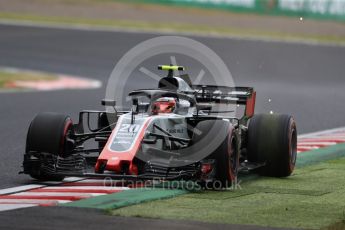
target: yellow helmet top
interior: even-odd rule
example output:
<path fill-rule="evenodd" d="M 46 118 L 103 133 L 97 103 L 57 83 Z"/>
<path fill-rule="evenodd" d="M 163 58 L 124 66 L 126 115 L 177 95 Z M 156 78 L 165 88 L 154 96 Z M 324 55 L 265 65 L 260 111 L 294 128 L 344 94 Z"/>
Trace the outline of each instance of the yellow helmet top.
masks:
<path fill-rule="evenodd" d="M 174 70 L 183 71 L 186 69 L 182 66 L 168 65 L 159 65 L 158 68 L 160 70 Z"/>

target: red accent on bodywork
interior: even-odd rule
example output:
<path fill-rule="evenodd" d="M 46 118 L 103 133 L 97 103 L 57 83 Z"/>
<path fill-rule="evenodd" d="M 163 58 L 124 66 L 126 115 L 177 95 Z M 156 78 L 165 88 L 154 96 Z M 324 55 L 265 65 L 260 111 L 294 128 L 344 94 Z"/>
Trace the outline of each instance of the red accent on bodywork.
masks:
<path fill-rule="evenodd" d="M 106 162 L 106 165 L 105 170 L 114 171 L 112 172 L 120 173 L 122 169 L 122 166 L 125 164 L 129 165 L 128 169 L 129 171 L 128 173 L 133 175 L 137 175 L 138 174 L 138 170 L 136 165 L 134 165 L 133 160 L 140 147 L 140 145 L 145 134 L 147 128 L 152 118 L 148 118 L 145 122 L 141 131 L 138 135 L 138 136 L 132 148 L 127 151 L 121 152 L 113 151 L 109 150 L 112 143 L 111 143 L 113 139 L 114 135 L 116 135 L 116 127 L 108 140 L 108 141 L 106 145 L 103 149 L 99 157 L 95 166 L 95 170 L 97 173 L 102 162 Z"/>
<path fill-rule="evenodd" d="M 134 164 L 132 163 L 131 165 L 130 163 L 129 172 L 131 172 L 132 175 L 138 175 L 138 167 Z"/>
<path fill-rule="evenodd" d="M 251 117 L 254 115 L 255 109 L 256 96 L 256 92 L 254 90 L 250 98 L 247 99 L 246 106 L 245 115 L 250 118 Z"/>
<path fill-rule="evenodd" d="M 213 164 L 208 163 L 204 163 L 204 165 L 203 163 L 201 167 L 201 171 L 203 174 L 207 174 L 211 172 L 213 168 L 212 165 Z"/>

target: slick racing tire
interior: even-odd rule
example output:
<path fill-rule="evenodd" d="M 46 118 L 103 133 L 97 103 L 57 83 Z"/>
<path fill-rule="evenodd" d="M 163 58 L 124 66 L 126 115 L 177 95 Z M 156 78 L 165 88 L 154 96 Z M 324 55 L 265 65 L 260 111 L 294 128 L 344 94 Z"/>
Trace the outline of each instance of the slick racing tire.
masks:
<path fill-rule="evenodd" d="M 248 145 L 247 149 L 248 159 L 251 162 L 259 162 L 265 163 L 265 166 L 257 171 L 264 176 L 282 177 L 288 177 L 293 171 L 296 163 L 297 149 L 297 133 L 296 124 L 292 116 L 288 115 L 281 115 L 261 114 L 253 116 L 250 120 L 248 130 Z"/>
<path fill-rule="evenodd" d="M 199 134 L 198 136 L 195 131 L 192 140 L 194 144 L 200 141 L 204 143 L 211 143 L 216 138 L 221 138 L 222 141 L 217 149 L 211 153 L 207 159 L 215 159 L 215 170 L 216 170 L 213 182 L 201 185 L 214 189 L 229 187 L 236 181 L 237 177 L 239 162 L 239 158 L 237 144 L 237 140 L 231 124 L 227 121 L 221 120 L 208 120 L 199 122 L 195 128 Z"/>
<path fill-rule="evenodd" d="M 49 174 L 42 169 L 42 158 L 54 159 L 54 156 L 64 156 L 71 148 L 71 143 L 68 142 L 67 135 L 72 132 L 73 126 L 71 118 L 65 115 L 54 113 L 39 113 L 31 123 L 27 134 L 26 147 L 26 152 L 24 158 L 24 172 L 26 172 L 32 177 L 39 180 L 63 180 L 65 177 Z M 31 155 L 35 153 L 35 158 Z"/>

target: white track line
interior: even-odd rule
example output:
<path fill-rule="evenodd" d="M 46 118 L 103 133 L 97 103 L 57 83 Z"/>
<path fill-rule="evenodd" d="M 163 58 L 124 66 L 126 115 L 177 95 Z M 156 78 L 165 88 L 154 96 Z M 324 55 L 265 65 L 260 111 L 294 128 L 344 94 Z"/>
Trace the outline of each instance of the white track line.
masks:
<path fill-rule="evenodd" d="M 345 139 L 345 131 L 338 131 L 340 132 L 330 133 L 322 134 L 318 136 L 315 137 L 317 138 L 341 138 Z"/>
<path fill-rule="evenodd" d="M 27 196 L 36 197 L 34 196 L 41 197 L 50 197 L 54 196 L 69 197 L 84 197 L 88 198 L 89 197 L 101 195 L 105 195 L 107 193 L 100 194 L 102 193 L 78 193 L 60 192 L 33 192 L 27 191 L 29 192 L 22 192 L 10 195 L 13 196 Z"/>
<path fill-rule="evenodd" d="M 21 186 L 10 188 L 0 190 L 0 195 L 4 195 L 9 194 L 16 193 L 29 190 L 31 189 L 40 188 L 44 187 L 46 185 L 32 184 L 31 185 L 27 185 Z"/>
<path fill-rule="evenodd" d="M 128 190 L 131 188 L 125 187 L 119 187 L 113 186 L 115 187 L 101 186 L 51 186 L 42 188 L 43 190 L 45 189 L 49 189 L 66 190 L 70 189 L 73 190 L 81 189 L 84 190 L 99 190 L 99 189 L 111 191 L 124 190 Z"/>
<path fill-rule="evenodd" d="M 298 146 L 314 146 L 312 145 L 319 146 L 327 146 L 337 144 L 337 142 L 328 142 L 322 141 L 308 142 L 304 142 L 302 141 L 298 143 Z"/>
<path fill-rule="evenodd" d="M 321 142 L 328 142 L 326 141 L 333 142 L 345 142 L 345 138 L 340 138 L 328 136 L 323 137 L 317 136 L 318 137 L 303 138 L 298 141 L 303 142 L 316 142 L 314 141 Z"/>
<path fill-rule="evenodd" d="M 299 139 L 304 138 L 319 136 L 326 135 L 331 133 L 344 132 L 342 135 L 344 135 L 345 131 L 345 127 L 342 127 L 338 128 L 331 129 L 320 131 L 304 134 L 298 136 Z"/>
<path fill-rule="evenodd" d="M 2 204 L 4 205 L 0 205 L 0 211 L 5 211 L 17 209 L 23 208 L 27 208 L 37 206 L 36 204 Z"/>
<path fill-rule="evenodd" d="M 76 182 L 81 180 L 85 180 L 85 178 L 79 177 L 67 177 L 69 178 L 65 178 L 63 181 L 64 183 L 67 182 Z"/>
<path fill-rule="evenodd" d="M 56 205 L 61 203 L 68 203 L 72 201 L 64 200 L 58 200 L 40 199 L 8 199 L 4 198 L 6 199 L 0 199 L 0 207 L 5 204 L 38 204 L 36 205 L 45 204 L 54 204 Z"/>
<path fill-rule="evenodd" d="M 82 180 L 81 181 L 81 182 L 88 183 L 105 183 L 108 181 L 105 179 L 84 179 Z M 119 182 L 121 181 L 115 180 L 109 180 L 109 182 L 114 183 Z M 75 181 L 70 181 L 73 182 Z"/>
<path fill-rule="evenodd" d="M 299 150 L 303 149 L 304 151 L 308 150 L 312 150 L 319 149 L 319 147 L 313 146 L 298 146 L 297 149 Z"/>
<path fill-rule="evenodd" d="M 70 178 L 66 178 L 61 182 L 53 182 L 55 181 L 46 182 L 38 184 L 33 184 L 20 186 L 11 188 L 1 189 L 0 191 L 0 195 L 4 195 L 16 193 L 33 189 L 42 188 L 51 185 L 57 185 L 68 182 L 76 182 L 85 179 L 78 177 L 68 177 Z"/>

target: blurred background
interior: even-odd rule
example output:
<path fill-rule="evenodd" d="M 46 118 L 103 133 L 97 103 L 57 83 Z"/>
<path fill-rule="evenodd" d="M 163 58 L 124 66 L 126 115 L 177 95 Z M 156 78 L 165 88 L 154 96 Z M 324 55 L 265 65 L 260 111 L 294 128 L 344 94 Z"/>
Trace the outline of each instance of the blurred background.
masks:
<path fill-rule="evenodd" d="M 120 27 L 153 30 L 158 30 L 201 33 L 208 34 L 217 34 L 248 37 L 257 36 L 284 39 L 306 39 L 320 41 L 344 42 L 345 32 L 345 0 L 339 0 L 121 0 L 0 0 L 0 18 L 33 21 L 38 21 L 48 23 L 58 23 L 79 24 Z"/>

